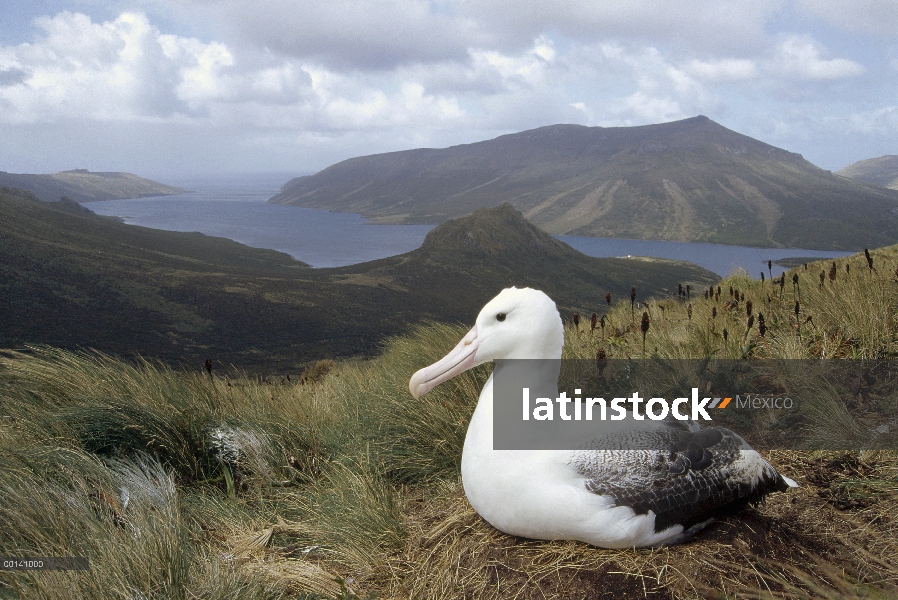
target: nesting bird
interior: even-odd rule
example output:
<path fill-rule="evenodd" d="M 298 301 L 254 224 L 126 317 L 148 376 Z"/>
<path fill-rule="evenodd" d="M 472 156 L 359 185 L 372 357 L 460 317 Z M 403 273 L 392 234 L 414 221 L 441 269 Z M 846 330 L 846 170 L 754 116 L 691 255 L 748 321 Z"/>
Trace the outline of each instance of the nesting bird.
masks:
<path fill-rule="evenodd" d="M 461 470 L 466 496 L 477 513 L 496 528 L 508 534 L 544 540 L 578 540 L 601 547 L 622 548 L 665 545 L 681 542 L 702 529 L 721 510 L 762 500 L 768 494 L 797 485 L 781 475 L 737 435 L 729 430 L 679 421 L 637 421 L 639 429 L 629 432 L 640 440 L 639 450 L 602 450 L 601 442 L 575 450 L 493 450 L 493 379 L 492 375 L 482 389 L 464 441 Z M 408 386 L 415 399 L 469 368 L 497 359 L 560 359 L 564 342 L 564 328 L 555 304 L 543 291 L 508 288 L 484 306 L 473 327 L 443 359 L 414 373 Z"/>

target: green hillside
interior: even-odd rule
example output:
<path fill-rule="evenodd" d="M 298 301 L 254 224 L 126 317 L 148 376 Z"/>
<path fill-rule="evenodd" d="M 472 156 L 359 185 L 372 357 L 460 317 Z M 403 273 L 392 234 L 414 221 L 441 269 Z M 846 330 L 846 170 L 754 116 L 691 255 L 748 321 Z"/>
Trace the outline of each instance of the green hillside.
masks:
<path fill-rule="evenodd" d="M 503 136 L 491 140 L 441 149 L 419 149 L 353 158 L 331 166 L 314 175 L 291 179 L 270 202 L 362 214 L 386 222 L 437 223 L 508 201 L 534 223 L 553 234 L 722 243 L 760 246 L 855 250 L 898 242 L 898 192 L 871 187 L 821 170 L 797 155 L 734 132 L 702 116 L 675 122 L 637 127 L 611 128 L 555 125 Z"/>
<path fill-rule="evenodd" d="M 129 173 L 113 172 L 89 172 L 83 168 L 51 174 L 19 174 L 0 172 L 0 186 L 27 190 L 44 202 L 55 202 L 65 197 L 78 202 L 82 202 L 169 195 L 185 193 L 187 190 L 149 180 Z"/>
<path fill-rule="evenodd" d="M 706 285 L 718 277 L 686 262 L 588 258 L 531 225 L 510 207 L 502 207 L 448 223 L 432 231 L 421 249 L 401 256 L 334 269 L 313 269 L 279 252 L 250 248 L 235 242 L 194 233 L 168 232 L 126 225 L 63 203 L 41 203 L 25 192 L 6 189 L 0 192 L 0 348 L 36 342 L 66 348 L 89 347 L 124 356 L 140 355 L 196 365 L 210 357 L 221 364 L 280 371 L 296 370 L 307 361 L 331 356 L 372 354 L 385 337 L 402 333 L 420 321 L 467 322 L 486 300 L 507 285 L 538 286 L 552 292 L 565 312 L 602 310 L 606 291 L 621 299 L 636 285 L 640 299 L 677 289 L 678 284 Z"/>

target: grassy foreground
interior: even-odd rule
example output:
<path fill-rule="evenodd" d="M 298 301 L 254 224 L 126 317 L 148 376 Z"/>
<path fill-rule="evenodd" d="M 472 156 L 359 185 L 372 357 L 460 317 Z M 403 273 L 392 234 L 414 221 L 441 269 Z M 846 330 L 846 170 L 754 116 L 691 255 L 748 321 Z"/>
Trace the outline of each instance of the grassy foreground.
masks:
<path fill-rule="evenodd" d="M 150 362 L 127 362 L 101 355 L 42 348 L 0 357 L 0 556 L 88 556 L 92 568 L 85 572 L 0 571 L 0 598 L 342 598 L 679 598 L 895 598 L 898 591 L 898 457 L 895 452 L 837 453 L 771 452 L 767 457 L 785 474 L 801 483 L 799 490 L 772 496 L 766 504 L 718 521 L 688 544 L 668 548 L 613 552 L 573 542 L 539 542 L 502 535 L 480 519 L 466 503 L 457 472 L 467 422 L 490 366 L 478 367 L 413 402 L 406 388 L 409 375 L 451 349 L 467 328 L 432 324 L 390 342 L 380 357 L 364 363 L 320 363 L 299 381 L 188 373 Z M 648 355 L 671 357 L 894 358 L 898 349 L 898 249 L 873 251 L 873 271 L 862 254 L 835 262 L 801 267 L 787 274 L 783 284 L 735 275 L 721 282 L 720 298 L 693 289 L 689 298 L 659 300 L 632 309 L 628 298 L 613 305 L 594 332 L 584 314 L 577 329 L 567 314 L 566 357 L 594 357 L 600 348 L 611 358 Z M 643 311 L 651 323 L 644 340 L 640 325 Z M 757 312 L 764 313 L 765 333 L 759 334 Z M 753 324 L 748 328 L 747 301 L 752 301 Z"/>

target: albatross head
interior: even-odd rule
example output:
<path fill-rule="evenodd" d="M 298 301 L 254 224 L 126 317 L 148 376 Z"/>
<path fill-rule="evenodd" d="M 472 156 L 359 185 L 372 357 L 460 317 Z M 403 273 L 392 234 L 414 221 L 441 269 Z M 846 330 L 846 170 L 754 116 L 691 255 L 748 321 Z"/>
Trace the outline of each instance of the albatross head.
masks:
<path fill-rule="evenodd" d="M 554 302 L 543 292 L 528 288 L 519 289 L 512 287 L 504 290 L 484 306 L 477 318 L 476 323 L 452 351 L 439 361 L 416 372 L 408 383 L 412 396 L 418 398 L 441 383 L 470 368 L 495 359 L 560 359 L 564 338 L 563 325 Z"/>

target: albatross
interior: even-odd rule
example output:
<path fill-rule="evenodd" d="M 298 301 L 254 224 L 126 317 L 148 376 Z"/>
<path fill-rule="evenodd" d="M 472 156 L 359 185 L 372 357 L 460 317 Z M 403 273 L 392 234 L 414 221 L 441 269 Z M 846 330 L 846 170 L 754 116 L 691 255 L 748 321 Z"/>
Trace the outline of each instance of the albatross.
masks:
<path fill-rule="evenodd" d="M 724 428 L 700 427 L 693 422 L 639 422 L 644 429 L 640 450 L 581 449 L 577 450 L 493 450 L 493 378 L 492 374 L 483 388 L 469 425 L 463 448 L 461 470 L 464 492 L 475 511 L 496 529 L 512 535 L 543 540 L 577 540 L 605 548 L 652 547 L 678 543 L 696 534 L 724 510 L 763 500 L 767 494 L 798 485 L 782 475 L 734 433 Z M 416 399 L 436 386 L 473 367 L 497 359 L 560 359 L 564 342 L 563 325 L 554 302 L 541 290 L 506 288 L 483 307 L 474 326 L 443 359 L 414 373 L 408 387 Z"/>

